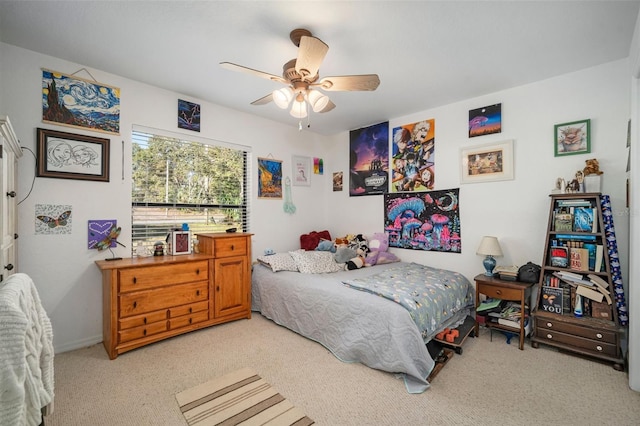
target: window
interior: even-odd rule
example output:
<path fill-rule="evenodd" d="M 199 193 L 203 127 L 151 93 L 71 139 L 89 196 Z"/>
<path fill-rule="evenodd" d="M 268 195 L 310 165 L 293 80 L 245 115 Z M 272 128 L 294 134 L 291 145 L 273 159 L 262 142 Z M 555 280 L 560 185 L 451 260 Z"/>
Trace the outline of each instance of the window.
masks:
<path fill-rule="evenodd" d="M 155 241 L 164 241 L 172 229 L 182 229 L 182 224 L 187 223 L 192 233 L 221 232 L 233 227 L 242 232 L 249 232 L 249 177 L 250 151 L 246 148 L 211 140 L 191 141 L 185 140 L 183 135 L 169 135 L 165 132 L 152 131 L 135 127 L 132 136 L 132 256 L 140 245 L 152 250 Z"/>

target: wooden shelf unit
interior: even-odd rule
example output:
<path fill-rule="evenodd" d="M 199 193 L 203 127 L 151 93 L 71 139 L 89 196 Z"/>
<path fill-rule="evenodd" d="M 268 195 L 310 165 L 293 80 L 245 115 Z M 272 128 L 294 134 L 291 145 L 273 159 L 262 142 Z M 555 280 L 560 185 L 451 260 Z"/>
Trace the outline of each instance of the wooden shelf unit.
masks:
<path fill-rule="evenodd" d="M 624 359 L 622 354 L 620 338 L 624 329 L 619 325 L 614 286 L 602 212 L 600 193 L 573 193 L 571 194 L 551 194 L 551 198 L 547 233 L 545 239 L 545 245 L 540 277 L 538 285 L 536 305 L 533 310 L 534 327 L 531 343 L 536 349 L 540 343 L 577 354 L 611 362 L 615 370 L 624 370 Z M 606 281 L 612 302 L 609 306 L 610 312 L 608 318 L 597 318 L 585 315 L 580 317 L 574 315 L 574 305 L 570 303 L 568 311 L 559 313 L 542 310 L 542 287 L 554 273 L 563 271 L 582 275 L 585 280 L 589 280 L 588 275 L 592 274 Z M 592 239 L 589 243 L 603 246 L 602 267 L 600 271 L 590 270 L 577 270 L 571 268 L 571 257 L 566 267 L 551 265 L 551 250 L 554 246 L 553 242 L 560 244 L 559 235 L 569 236 L 568 241 L 572 238 L 576 241 L 585 236 Z M 574 203 L 584 199 L 594 210 L 594 218 L 597 228 L 587 232 L 568 231 L 555 229 L 555 216 L 562 204 Z M 592 303 L 586 298 L 582 299 L 588 303 Z"/>

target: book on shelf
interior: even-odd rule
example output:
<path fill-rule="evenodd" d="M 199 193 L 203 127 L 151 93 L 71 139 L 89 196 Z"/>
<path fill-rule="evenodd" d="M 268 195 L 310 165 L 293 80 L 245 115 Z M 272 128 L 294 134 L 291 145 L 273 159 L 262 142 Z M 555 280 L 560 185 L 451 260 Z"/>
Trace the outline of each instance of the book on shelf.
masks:
<path fill-rule="evenodd" d="M 585 279 L 582 275 L 576 274 L 571 273 L 566 271 L 558 271 L 553 273 L 553 275 L 559 278 L 563 281 L 569 284 L 574 285 L 581 285 L 591 287 L 595 285 L 592 281 Z"/>
<path fill-rule="evenodd" d="M 594 267 L 593 271 L 598 272 L 602 272 L 603 267 L 604 265 L 603 261 L 604 251 L 604 246 L 601 244 L 596 244 L 596 251 L 595 256 Z"/>
<path fill-rule="evenodd" d="M 591 301 L 591 314 L 592 318 L 595 318 L 607 320 L 612 320 L 612 313 L 610 304 Z"/>
<path fill-rule="evenodd" d="M 596 212 L 594 208 L 588 207 L 575 207 L 573 214 L 574 221 L 573 226 L 573 230 L 576 232 L 596 232 L 597 230 Z"/>
<path fill-rule="evenodd" d="M 587 276 L 591 282 L 597 286 L 602 290 L 600 291 L 604 291 L 608 294 L 610 294 L 610 292 L 608 288 L 609 287 L 608 283 L 605 280 L 598 276 L 594 274 L 588 274 Z"/>
<path fill-rule="evenodd" d="M 550 249 L 550 266 L 559 267 L 568 267 L 569 263 L 569 251 L 568 247 L 558 246 L 552 246 Z"/>
<path fill-rule="evenodd" d="M 504 326 L 511 327 L 516 329 L 520 329 L 520 319 L 514 320 L 503 318 L 499 318 L 497 323 Z M 525 318 L 524 332 L 525 336 L 530 335 L 532 328 L 530 319 L 527 315 Z"/>
<path fill-rule="evenodd" d="M 544 312 L 548 312 L 552 313 L 561 314 L 563 313 L 563 303 L 564 293 L 562 287 L 555 287 L 541 286 L 541 294 L 540 307 Z"/>
<path fill-rule="evenodd" d="M 569 231 L 569 232 L 573 231 L 573 216 L 569 213 L 556 213 L 554 220 L 554 229 L 556 232 L 561 231 Z"/>
<path fill-rule="evenodd" d="M 480 304 L 476 309 L 477 313 L 487 314 L 494 311 L 501 311 L 501 306 L 504 302 L 500 299 L 496 299 L 488 298 L 480 303 Z"/>
<path fill-rule="evenodd" d="M 582 247 L 588 251 L 588 268 L 591 272 L 595 270 L 597 245 L 593 243 L 584 243 Z"/>
<path fill-rule="evenodd" d="M 604 295 L 599 291 L 588 288 L 584 286 L 577 286 L 576 290 L 576 294 L 578 294 L 584 297 L 588 298 L 597 302 L 602 302 Z"/>
<path fill-rule="evenodd" d="M 589 253 L 588 249 L 582 248 L 570 248 L 569 253 L 570 257 L 569 266 L 571 270 L 588 271 L 589 269 Z"/>
<path fill-rule="evenodd" d="M 559 207 L 590 207 L 592 203 L 588 200 L 584 199 L 564 199 L 562 200 L 557 200 L 556 204 L 558 208 Z"/>
<path fill-rule="evenodd" d="M 582 241 L 586 242 L 591 241 L 596 241 L 596 236 L 594 235 L 580 234 L 556 234 L 555 239 L 562 241 Z"/>

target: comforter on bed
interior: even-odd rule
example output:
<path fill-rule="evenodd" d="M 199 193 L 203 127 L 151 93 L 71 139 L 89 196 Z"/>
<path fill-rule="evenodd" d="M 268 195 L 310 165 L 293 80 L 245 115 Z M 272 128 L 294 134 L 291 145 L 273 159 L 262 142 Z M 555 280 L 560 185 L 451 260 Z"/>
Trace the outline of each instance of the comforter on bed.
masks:
<path fill-rule="evenodd" d="M 262 265 L 255 265 L 252 276 L 252 309 L 275 322 L 323 345 L 344 362 L 359 362 L 373 368 L 397 374 L 403 378 L 407 391 L 411 393 L 423 393 L 430 385 L 426 379 L 435 365 L 425 345 L 426 341 L 408 311 L 399 304 L 373 294 L 348 288 L 341 281 L 367 277 L 409 263 L 392 263 L 354 270 L 323 274 L 302 274 L 298 272 L 282 271 L 276 273 Z M 463 322 L 470 310 L 463 308 L 440 324 L 440 328 L 454 327 Z"/>
<path fill-rule="evenodd" d="M 377 274 L 362 278 L 349 279 L 342 281 L 347 286 L 381 296 L 400 304 L 409 311 L 410 315 L 418 327 L 424 339 L 429 340 L 442 329 L 441 324 L 454 316 L 461 310 L 467 308 L 474 303 L 475 295 L 467 278 L 456 272 L 413 263 L 390 268 Z"/>

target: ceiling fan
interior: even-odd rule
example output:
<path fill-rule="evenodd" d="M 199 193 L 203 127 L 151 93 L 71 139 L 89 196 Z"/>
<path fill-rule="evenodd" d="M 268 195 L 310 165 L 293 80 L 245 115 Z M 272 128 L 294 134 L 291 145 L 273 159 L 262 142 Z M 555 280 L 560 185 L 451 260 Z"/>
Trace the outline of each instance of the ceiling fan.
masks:
<path fill-rule="evenodd" d="M 327 112 L 335 108 L 335 104 L 323 93 L 319 89 L 326 91 L 375 91 L 380 82 L 378 75 L 374 74 L 338 76 L 320 78 L 318 70 L 329 48 L 322 40 L 312 36 L 311 32 L 305 29 L 294 29 L 290 34 L 290 39 L 298 48 L 297 58 L 291 60 L 284 64 L 282 77 L 228 62 L 220 62 L 221 67 L 231 70 L 243 72 L 270 80 L 282 83 L 286 86 L 252 102 L 251 105 L 263 105 L 272 101 L 279 107 L 286 110 L 292 102 L 290 114 L 297 118 L 305 118 L 308 114 L 308 105 L 315 112 L 322 113 Z"/>

